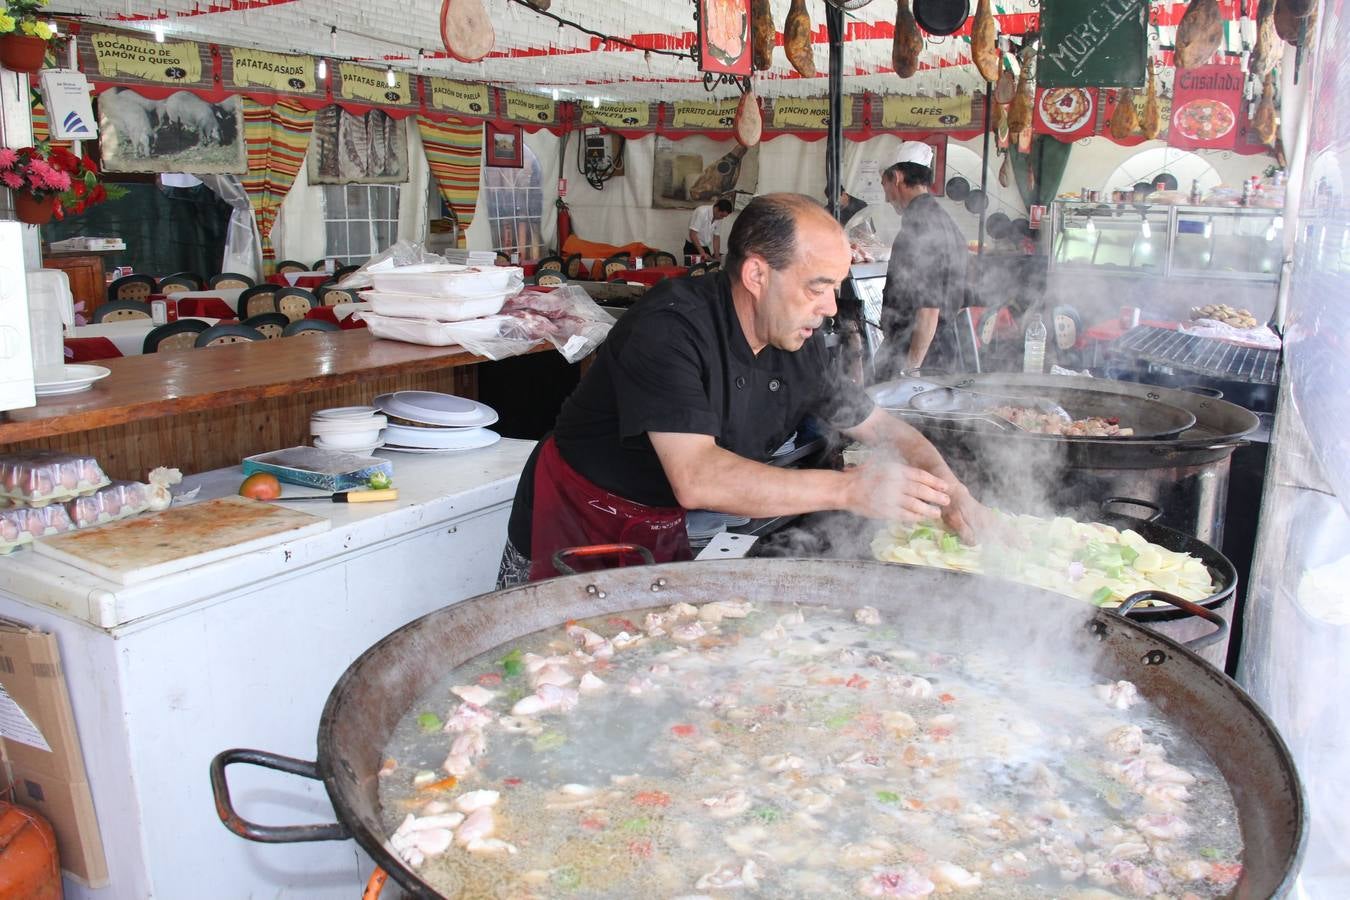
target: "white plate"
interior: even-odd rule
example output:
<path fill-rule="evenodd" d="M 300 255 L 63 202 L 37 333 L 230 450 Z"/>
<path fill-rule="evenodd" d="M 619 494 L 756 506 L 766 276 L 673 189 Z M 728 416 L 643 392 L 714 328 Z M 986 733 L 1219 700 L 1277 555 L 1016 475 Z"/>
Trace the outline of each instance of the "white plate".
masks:
<path fill-rule="evenodd" d="M 408 453 L 420 453 L 424 454 L 461 452 L 489 447 L 501 440 L 500 435 L 495 432 L 484 430 L 481 441 L 472 445 L 460 446 L 445 448 L 427 448 L 398 446 L 386 443 L 381 449 L 385 451 Z"/>
<path fill-rule="evenodd" d="M 322 409 L 312 413 L 312 418 L 325 419 L 366 419 L 374 417 L 378 411 L 372 406 L 349 406 L 342 407 Z"/>
<path fill-rule="evenodd" d="M 495 410 L 474 400 L 441 393 L 418 391 L 403 391 L 377 396 L 373 402 L 376 407 L 385 413 L 407 420 L 435 426 L 462 428 L 478 428 L 493 424 L 499 419 Z"/>
<path fill-rule="evenodd" d="M 381 435 L 383 441 L 403 447 L 434 449 L 472 449 L 494 443 L 498 436 L 493 432 L 482 429 L 463 429 L 423 428 L 390 424 Z"/>
<path fill-rule="evenodd" d="M 351 453 L 366 453 L 380 448 L 384 446 L 383 441 L 379 441 L 371 445 L 354 448 L 333 448 L 326 445 L 321 437 L 315 437 L 313 443 L 314 446 L 320 449 L 328 449 Z"/>
<path fill-rule="evenodd" d="M 52 396 L 76 393 L 90 389 L 94 382 L 111 375 L 111 370 L 101 366 L 77 364 L 64 365 L 62 378 L 35 381 L 35 395 L 40 396 Z"/>

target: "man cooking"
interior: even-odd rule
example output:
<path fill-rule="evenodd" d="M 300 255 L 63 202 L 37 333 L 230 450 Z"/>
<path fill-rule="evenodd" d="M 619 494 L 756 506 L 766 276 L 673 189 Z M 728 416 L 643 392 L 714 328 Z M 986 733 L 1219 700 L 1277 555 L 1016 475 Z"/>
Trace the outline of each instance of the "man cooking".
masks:
<path fill-rule="evenodd" d="M 691 216 L 688 234 L 683 250 L 686 256 L 701 255 L 705 261 L 721 259 L 721 239 L 716 225 L 734 211 L 734 203 L 728 198 L 722 197 L 713 204 L 708 204 L 697 207 Z"/>
<path fill-rule="evenodd" d="M 882 322 L 886 343 L 878 363 L 878 378 L 917 373 L 920 368 L 944 371 L 954 370 L 958 362 L 954 325 L 956 312 L 964 305 L 968 253 L 966 241 L 956 224 L 930 193 L 933 181 L 932 146 L 913 141 L 902 143 L 898 161 L 883 173 L 882 184 L 886 199 L 904 217 L 892 248 L 883 295 Z"/>
<path fill-rule="evenodd" d="M 836 311 L 835 291 L 848 272 L 851 254 L 842 228 L 811 197 L 772 193 L 752 200 L 733 225 L 723 270 L 707 277 L 665 280 L 652 289 L 619 320 L 597 352 L 593 364 L 561 410 L 554 431 L 533 453 L 519 482 L 498 584 L 504 586 L 552 576 L 551 555 L 560 548 L 621 541 L 643 545 L 661 562 L 691 557 L 684 522 L 685 510 L 702 508 L 757 518 L 838 509 L 876 518 L 913 520 L 939 516 L 966 536 L 983 510 L 922 434 L 876 406 L 857 386 L 833 374 L 820 328 Z M 843 472 L 783 469 L 764 464 L 809 412 L 876 449 L 869 465 Z"/>

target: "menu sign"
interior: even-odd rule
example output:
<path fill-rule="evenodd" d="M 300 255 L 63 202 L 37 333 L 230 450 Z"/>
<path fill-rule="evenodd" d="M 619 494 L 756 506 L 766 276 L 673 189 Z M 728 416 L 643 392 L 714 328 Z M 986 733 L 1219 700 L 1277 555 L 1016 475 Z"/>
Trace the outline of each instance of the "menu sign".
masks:
<path fill-rule="evenodd" d="M 154 39 L 141 39 L 120 33 L 94 32 L 90 39 L 99 75 L 105 78 L 124 76 L 155 82 L 193 84 L 201 81 L 202 75 L 202 64 L 199 44 L 191 41 L 157 43 Z"/>
<path fill-rule="evenodd" d="M 732 126 L 738 100 L 713 101 L 678 101 L 674 103 L 673 127 L 677 129 L 703 130 L 726 129 Z"/>
<path fill-rule="evenodd" d="M 425 97 L 428 107 L 433 110 L 449 112 L 467 116 L 483 117 L 489 114 L 490 104 L 488 85 L 462 82 L 436 77 L 424 77 Z"/>
<path fill-rule="evenodd" d="M 231 48 L 231 82 L 237 87 L 258 86 L 277 91 L 310 93 L 315 90 L 314 64 L 313 57 L 293 55 L 238 48 Z"/>
<path fill-rule="evenodd" d="M 796 98 L 783 97 L 774 99 L 772 107 L 772 127 L 776 129 L 812 129 L 817 130 L 827 127 L 829 123 L 829 99 L 824 97 L 818 98 Z M 842 129 L 852 127 L 853 96 L 844 96 L 841 106 Z"/>
<path fill-rule="evenodd" d="M 1038 133 L 1050 134 L 1062 141 L 1070 141 L 1092 136 L 1095 132 L 1097 119 L 1097 90 L 1084 88 L 1037 88 L 1033 112 L 1033 130 Z"/>
<path fill-rule="evenodd" d="M 651 119 L 650 105 L 645 102 L 606 102 L 597 107 L 583 105 L 581 112 L 581 121 L 585 124 L 601 125 L 617 129 L 645 127 L 649 126 Z"/>
<path fill-rule="evenodd" d="M 381 105 L 393 104 L 406 105 L 410 102 L 409 82 L 407 73 L 396 73 L 393 86 L 389 84 L 387 71 L 342 63 L 339 68 L 340 74 L 340 98 L 347 100 L 372 102 Z"/>
<path fill-rule="evenodd" d="M 1175 76 L 1168 144 L 1181 149 L 1232 149 L 1235 145 L 1244 104 L 1244 73 L 1241 67 L 1229 65 L 1209 65 L 1196 68 L 1178 70 Z"/>
<path fill-rule="evenodd" d="M 1043 88 L 1097 86 L 1142 86 L 1146 75 L 1148 0 L 1043 0 L 1041 16 L 1041 38 L 1036 71 L 1037 85 Z"/>
<path fill-rule="evenodd" d="M 537 124 L 553 122 L 555 114 L 554 103 L 550 98 L 537 95 L 508 90 L 504 92 L 505 98 L 505 114 L 508 119 Z"/>
<path fill-rule="evenodd" d="M 882 126 L 887 129 L 906 128 L 929 130 L 954 129 L 969 126 L 972 120 L 972 95 L 960 95 L 949 97 L 930 97 L 903 95 L 893 95 L 882 98 Z"/>

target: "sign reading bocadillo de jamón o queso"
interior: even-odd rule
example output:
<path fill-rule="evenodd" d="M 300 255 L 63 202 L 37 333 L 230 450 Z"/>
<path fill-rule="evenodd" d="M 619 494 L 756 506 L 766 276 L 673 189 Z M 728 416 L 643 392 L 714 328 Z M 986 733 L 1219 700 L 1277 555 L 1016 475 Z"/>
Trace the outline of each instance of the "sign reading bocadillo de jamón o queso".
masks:
<path fill-rule="evenodd" d="M 203 69 L 200 46 L 194 41 L 179 41 L 160 43 L 152 39 L 143 39 L 119 32 L 94 32 L 89 39 L 99 76 L 109 79 L 129 78 L 166 84 L 195 85 L 201 82 Z"/>

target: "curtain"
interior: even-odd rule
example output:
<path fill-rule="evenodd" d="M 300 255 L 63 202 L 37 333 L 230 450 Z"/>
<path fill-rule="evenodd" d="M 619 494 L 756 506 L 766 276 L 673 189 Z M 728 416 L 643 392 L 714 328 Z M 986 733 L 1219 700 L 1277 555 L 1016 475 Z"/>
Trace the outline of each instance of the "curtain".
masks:
<path fill-rule="evenodd" d="M 441 197 L 454 212 L 459 223 L 460 245 L 464 246 L 464 235 L 472 222 L 478 199 L 482 162 L 483 125 L 451 118 L 444 122 L 437 122 L 418 116 L 417 121 L 418 129 L 431 174 Z"/>
<path fill-rule="evenodd" d="M 1013 172 L 1019 192 L 1028 209 L 1033 205 L 1046 205 L 1057 196 L 1072 147 L 1072 143 L 1064 143 L 1046 135 L 1035 135 L 1030 153 L 1021 155 L 1014 146 L 1009 149 Z"/>
<path fill-rule="evenodd" d="M 273 106 L 266 106 L 243 97 L 248 170 L 240 179 L 254 213 L 260 235 L 264 267 L 276 257 L 269 238 L 280 206 L 293 184 L 297 173 L 304 162 L 314 121 L 314 112 L 293 101 L 280 99 Z"/>

